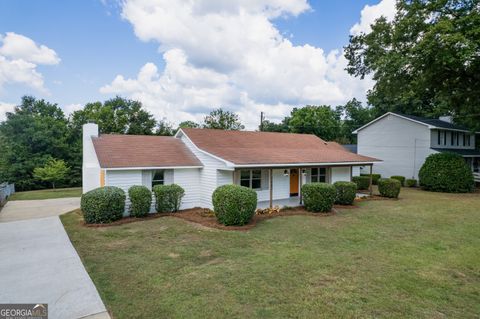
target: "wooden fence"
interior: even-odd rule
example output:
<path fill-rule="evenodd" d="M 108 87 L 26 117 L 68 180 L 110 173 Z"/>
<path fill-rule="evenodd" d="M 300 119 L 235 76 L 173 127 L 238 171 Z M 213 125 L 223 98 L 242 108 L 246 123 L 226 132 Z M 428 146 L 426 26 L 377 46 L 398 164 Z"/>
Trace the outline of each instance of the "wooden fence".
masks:
<path fill-rule="evenodd" d="M 0 207 L 4 205 L 6 202 L 8 197 L 13 194 L 15 193 L 15 188 L 14 184 L 2 183 L 0 185 Z"/>

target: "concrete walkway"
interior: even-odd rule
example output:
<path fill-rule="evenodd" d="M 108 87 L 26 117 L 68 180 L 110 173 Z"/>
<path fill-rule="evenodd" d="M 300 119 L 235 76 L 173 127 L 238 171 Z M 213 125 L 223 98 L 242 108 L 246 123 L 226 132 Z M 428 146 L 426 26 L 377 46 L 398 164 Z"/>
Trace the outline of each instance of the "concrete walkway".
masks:
<path fill-rule="evenodd" d="M 0 303 L 48 303 L 49 318 L 90 318 L 103 319 L 110 318 L 100 297 L 95 287 L 70 241 L 58 217 L 56 216 L 26 220 L 27 216 L 39 216 L 24 210 L 25 206 L 43 214 L 57 214 L 65 209 L 70 210 L 72 201 L 64 200 L 65 205 L 55 206 L 58 200 L 28 201 L 32 202 L 40 202 L 41 206 L 31 206 L 32 203 L 25 204 L 18 201 L 9 202 L 10 207 L 8 216 L 14 216 L 22 220 L 6 222 L 3 209 L 0 213 L 0 243 Z"/>
<path fill-rule="evenodd" d="M 4 207 L 0 210 L 0 223 L 21 220 L 25 220 L 44 217 L 57 216 L 80 207 L 80 198 L 76 197 L 72 198 L 64 198 L 40 200 L 30 200 L 8 201 Z"/>

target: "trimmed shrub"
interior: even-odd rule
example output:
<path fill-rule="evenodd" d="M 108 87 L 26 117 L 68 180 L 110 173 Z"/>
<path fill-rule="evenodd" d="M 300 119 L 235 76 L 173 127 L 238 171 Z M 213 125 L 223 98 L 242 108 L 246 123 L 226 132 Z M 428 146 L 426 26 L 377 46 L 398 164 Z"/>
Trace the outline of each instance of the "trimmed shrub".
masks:
<path fill-rule="evenodd" d="M 405 184 L 408 187 L 416 187 L 417 185 L 417 180 L 415 179 L 406 179 Z"/>
<path fill-rule="evenodd" d="M 224 185 L 217 188 L 212 195 L 212 199 L 215 215 L 219 223 L 229 226 L 230 225 L 237 225 L 239 226 L 247 224 L 251 219 L 254 216 L 257 204 L 257 193 L 251 189 L 246 187 L 230 184 L 232 185 Z"/>
<path fill-rule="evenodd" d="M 87 224 L 91 224 L 96 223 L 100 224 L 113 222 L 122 218 L 124 213 L 126 196 L 124 191 L 117 187 L 107 186 L 94 189 L 82 195 L 81 200 L 81 209 L 83 213 L 84 219 Z"/>
<path fill-rule="evenodd" d="M 400 176 L 394 175 L 396 176 L 392 176 L 389 178 L 398 180 L 401 184 L 401 186 L 405 186 L 405 182 L 406 178 L 404 176 Z"/>
<path fill-rule="evenodd" d="M 447 153 L 438 153 L 428 156 L 425 162 L 422 166 L 419 172 L 419 179 L 420 185 L 423 189 L 431 191 L 440 192 L 459 193 L 472 192 L 474 189 L 474 183 L 473 174 L 470 167 L 465 162 L 463 158 L 458 154 L 446 152 Z"/>
<path fill-rule="evenodd" d="M 334 185 L 323 183 L 310 183 L 302 186 L 301 190 L 304 203 L 305 207 L 308 211 L 317 212 L 329 212 L 332 208 L 335 201 L 337 197 L 337 191 Z"/>
<path fill-rule="evenodd" d="M 378 181 L 381 177 L 381 174 L 372 174 L 372 184 L 374 185 L 378 185 Z M 365 176 L 369 178 L 370 176 L 370 174 L 361 174 L 361 176 Z"/>
<path fill-rule="evenodd" d="M 378 189 L 381 196 L 391 198 L 398 198 L 401 188 L 401 183 L 399 180 L 390 178 L 391 179 L 380 179 L 378 182 Z"/>
<path fill-rule="evenodd" d="M 333 184 L 336 189 L 337 194 L 335 203 L 337 204 L 346 205 L 352 205 L 356 196 L 357 187 L 357 183 L 342 181 L 338 181 Z"/>
<path fill-rule="evenodd" d="M 356 183 L 358 191 L 359 190 L 365 190 L 369 189 L 370 181 L 370 177 L 368 176 L 353 176 L 352 178 L 352 182 Z"/>
<path fill-rule="evenodd" d="M 181 201 L 185 193 L 184 189 L 180 186 L 176 184 L 171 184 L 169 185 L 155 185 L 153 188 L 153 193 L 155 194 L 156 204 L 156 212 L 175 212 L 180 209 Z"/>
<path fill-rule="evenodd" d="M 150 190 L 145 186 L 133 186 L 129 188 L 128 193 L 131 204 L 130 209 L 130 215 L 136 217 L 142 217 L 147 216 L 150 211 L 151 204 L 152 200 L 152 194 Z"/>

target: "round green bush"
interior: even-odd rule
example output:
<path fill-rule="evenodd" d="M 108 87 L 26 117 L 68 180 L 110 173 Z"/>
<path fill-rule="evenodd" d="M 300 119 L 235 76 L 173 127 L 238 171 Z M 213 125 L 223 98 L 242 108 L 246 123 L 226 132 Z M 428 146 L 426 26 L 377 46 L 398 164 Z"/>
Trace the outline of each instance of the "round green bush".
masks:
<path fill-rule="evenodd" d="M 257 204 L 257 193 L 251 189 L 246 187 L 230 184 L 232 185 L 224 185 L 217 188 L 212 195 L 212 199 L 215 215 L 219 223 L 226 225 L 243 225 L 248 223 L 254 215 Z"/>
<path fill-rule="evenodd" d="M 369 189 L 370 183 L 370 177 L 368 176 L 355 176 L 353 177 L 352 178 L 352 182 L 356 183 L 358 191 L 359 190 L 365 190 Z M 372 178 L 373 180 L 373 177 Z"/>
<path fill-rule="evenodd" d="M 153 188 L 153 193 L 155 194 L 156 204 L 156 212 L 175 212 L 179 210 L 181 205 L 181 201 L 185 193 L 184 189 L 180 186 L 176 184 L 171 184 L 167 185 L 155 185 Z"/>
<path fill-rule="evenodd" d="M 398 180 L 401 184 L 401 186 L 405 186 L 405 182 L 406 178 L 404 176 L 394 175 L 396 176 L 392 176 L 389 178 Z"/>
<path fill-rule="evenodd" d="M 447 153 L 438 153 L 428 156 L 425 162 L 422 166 L 419 172 L 419 181 L 422 188 L 426 190 L 438 192 L 461 193 L 472 192 L 474 189 L 474 181 L 473 174 L 470 167 L 465 162 L 463 158 L 458 154 L 445 152 Z"/>
<path fill-rule="evenodd" d="M 356 183 L 343 181 L 338 181 L 333 184 L 336 189 L 337 193 L 335 204 L 345 205 L 352 205 L 355 199 L 356 195 L 357 187 Z"/>
<path fill-rule="evenodd" d="M 105 223 L 109 223 L 121 219 L 125 210 L 125 204 L 126 196 L 124 191 L 117 187 L 107 186 L 105 187 L 97 188 L 82 195 L 81 200 L 81 209 L 86 223 L 91 224 L 96 223 L 100 224 Z"/>
<path fill-rule="evenodd" d="M 337 191 L 334 185 L 329 184 L 325 183 L 310 183 L 302 186 L 301 191 L 303 200 L 305 207 L 308 211 L 317 212 L 329 212 L 332 208 L 335 201 L 337 197 Z"/>
<path fill-rule="evenodd" d="M 380 179 L 378 182 L 378 189 L 381 196 L 391 198 L 398 198 L 401 188 L 401 184 L 399 180 L 389 178 L 391 179 Z"/>
<path fill-rule="evenodd" d="M 130 207 L 130 215 L 136 217 L 142 217 L 147 216 L 150 211 L 151 204 L 152 200 L 152 194 L 150 190 L 145 186 L 136 186 L 129 187 L 128 193 L 131 204 Z"/>
<path fill-rule="evenodd" d="M 372 184 L 374 185 L 378 185 L 378 181 L 381 177 L 381 174 L 372 174 Z M 361 176 L 365 176 L 369 178 L 371 176 L 368 174 L 361 174 Z"/>
<path fill-rule="evenodd" d="M 405 184 L 408 187 L 416 187 L 417 185 L 417 180 L 415 179 L 406 179 Z"/>

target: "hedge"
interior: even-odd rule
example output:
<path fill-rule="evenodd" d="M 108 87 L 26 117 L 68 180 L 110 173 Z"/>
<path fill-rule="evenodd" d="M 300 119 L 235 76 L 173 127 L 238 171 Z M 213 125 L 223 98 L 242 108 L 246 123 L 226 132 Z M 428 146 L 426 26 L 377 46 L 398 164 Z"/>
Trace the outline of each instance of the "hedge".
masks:
<path fill-rule="evenodd" d="M 406 179 L 405 184 L 408 187 L 416 187 L 417 185 L 417 180 L 415 179 Z"/>
<path fill-rule="evenodd" d="M 126 196 L 124 191 L 117 187 L 107 186 L 105 187 L 97 188 L 82 195 L 81 200 L 81 209 L 83 213 L 84 219 L 87 224 L 91 224 L 96 223 L 100 224 L 113 222 L 122 218 L 124 213 Z"/>
<path fill-rule="evenodd" d="M 398 180 L 401 184 L 401 186 L 405 186 L 405 182 L 406 178 L 404 176 L 394 175 L 396 176 L 392 176 L 389 178 Z"/>
<path fill-rule="evenodd" d="M 381 174 L 372 174 L 372 184 L 374 185 L 378 185 L 378 181 L 381 177 Z M 370 176 L 370 174 L 361 174 L 361 176 L 365 176 L 369 178 Z"/>
<path fill-rule="evenodd" d="M 336 195 L 336 199 L 335 203 L 342 205 L 352 205 L 356 197 L 357 185 L 356 183 L 343 181 L 338 181 L 333 184 L 336 189 L 337 194 Z"/>
<path fill-rule="evenodd" d="M 378 182 L 378 189 L 381 196 L 391 198 L 398 198 L 401 188 L 401 183 L 399 180 L 390 178 L 391 179 L 380 179 Z"/>
<path fill-rule="evenodd" d="M 337 191 L 334 185 L 324 183 L 310 183 L 302 186 L 301 190 L 302 196 L 304 203 L 305 208 L 309 211 L 316 212 L 329 212 L 332 208 L 335 201 L 337 197 Z"/>
<path fill-rule="evenodd" d="M 359 190 L 365 190 L 369 189 L 370 183 L 370 177 L 368 176 L 355 176 L 353 177 L 352 178 L 352 182 L 356 183 L 358 191 Z"/>
<path fill-rule="evenodd" d="M 461 193 L 472 192 L 474 189 L 474 181 L 473 174 L 471 169 L 460 155 L 453 153 L 445 152 L 447 153 L 438 153 L 429 155 L 419 171 L 419 181 L 422 188 L 426 190 L 438 192 Z"/>
<path fill-rule="evenodd" d="M 136 217 L 143 217 L 147 215 L 150 211 L 151 204 L 152 200 L 152 192 L 145 186 L 133 186 L 129 188 L 128 193 L 131 204 L 130 209 L 130 215 Z"/>
<path fill-rule="evenodd" d="M 224 185 L 217 188 L 212 195 L 212 199 L 215 215 L 219 223 L 229 226 L 230 225 L 238 225 L 240 226 L 248 223 L 254 215 L 257 204 L 257 193 L 253 190 L 249 188 L 237 185 L 229 184 L 231 185 Z"/>
<path fill-rule="evenodd" d="M 155 194 L 156 204 L 156 212 L 175 212 L 180 209 L 181 201 L 185 193 L 184 189 L 180 186 L 176 184 L 171 184 L 169 185 L 155 185 L 153 188 L 153 193 Z"/>

